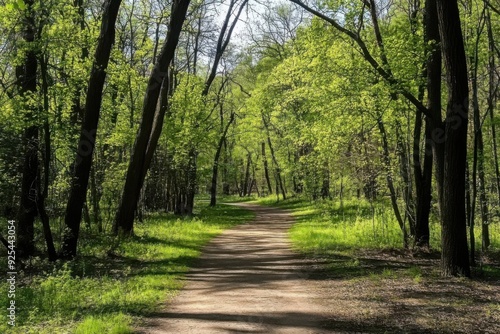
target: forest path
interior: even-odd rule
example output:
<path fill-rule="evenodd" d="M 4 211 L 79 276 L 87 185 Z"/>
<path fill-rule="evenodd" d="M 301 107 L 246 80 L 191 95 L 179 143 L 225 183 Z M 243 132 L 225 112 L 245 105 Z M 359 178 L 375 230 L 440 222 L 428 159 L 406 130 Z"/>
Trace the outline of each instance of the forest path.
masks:
<path fill-rule="evenodd" d="M 328 309 L 326 296 L 321 292 L 322 284 L 320 280 L 310 280 L 313 268 L 319 263 L 305 259 L 291 249 L 287 236 L 287 232 L 293 222 L 293 218 L 287 211 L 246 203 L 233 204 L 253 211 L 256 215 L 254 220 L 226 231 L 211 241 L 204 249 L 198 262 L 185 277 L 186 284 L 182 291 L 166 306 L 165 310 L 154 315 L 140 333 L 158 334 L 163 333 L 197 333 L 332 333 L 326 329 Z"/>

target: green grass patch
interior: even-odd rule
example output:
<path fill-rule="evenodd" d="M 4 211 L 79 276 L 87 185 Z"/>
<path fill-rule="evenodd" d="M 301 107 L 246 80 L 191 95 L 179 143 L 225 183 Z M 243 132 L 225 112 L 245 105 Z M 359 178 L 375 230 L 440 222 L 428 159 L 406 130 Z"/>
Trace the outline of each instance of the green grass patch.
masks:
<path fill-rule="evenodd" d="M 379 200 L 372 203 L 364 199 L 336 200 L 325 200 L 311 201 L 298 197 L 285 200 L 277 201 L 275 195 L 256 199 L 257 203 L 289 210 L 295 216 L 296 222 L 288 232 L 293 246 L 296 250 L 309 256 L 326 258 L 330 260 L 329 273 L 335 277 L 384 279 L 398 277 L 408 277 L 417 283 L 421 282 L 423 276 L 429 276 L 428 269 L 424 275 L 421 268 L 411 265 L 411 259 L 405 260 L 406 264 L 396 265 L 384 269 L 385 260 L 364 259 L 360 253 L 367 251 L 373 253 L 390 253 L 403 248 L 403 237 L 389 201 L 385 199 Z M 431 248 L 440 251 L 440 237 L 441 229 L 437 218 L 433 213 L 430 223 L 431 234 L 430 239 Z M 500 247 L 498 224 L 490 224 L 491 237 L 491 252 L 496 252 Z M 481 275 L 492 278 L 499 276 L 497 267 L 485 267 Z M 480 242 L 480 224 L 476 225 L 476 249 L 481 249 Z"/>
<path fill-rule="evenodd" d="M 155 310 L 161 302 L 166 300 L 182 287 L 181 279 L 199 255 L 201 249 L 209 240 L 229 227 L 245 222 L 253 218 L 252 212 L 232 206 L 221 205 L 214 208 L 204 208 L 193 218 L 181 218 L 171 215 L 154 215 L 135 226 L 135 237 L 120 241 L 108 235 L 82 235 L 80 255 L 76 260 L 66 263 L 51 264 L 35 259 L 24 273 L 20 273 L 16 294 L 16 328 L 7 325 L 6 311 L 0 313 L 0 333 L 30 333 L 37 334 L 74 333 L 78 334 L 109 333 L 120 334 L 131 333 L 131 326 L 139 317 L 147 315 Z M 8 302 L 6 290 L 7 286 L 2 278 L 0 300 L 3 310 Z"/>
<path fill-rule="evenodd" d="M 389 208 L 382 203 L 376 203 L 372 206 L 368 201 L 355 199 L 340 203 L 336 201 L 320 201 L 312 202 L 303 200 L 299 198 L 277 202 L 272 196 L 258 200 L 259 203 L 291 210 L 297 221 L 290 231 L 290 237 L 294 245 L 299 251 L 309 254 L 323 255 L 343 253 L 362 248 L 374 249 L 391 248 L 397 248 L 402 246 L 402 235 L 397 222 Z"/>

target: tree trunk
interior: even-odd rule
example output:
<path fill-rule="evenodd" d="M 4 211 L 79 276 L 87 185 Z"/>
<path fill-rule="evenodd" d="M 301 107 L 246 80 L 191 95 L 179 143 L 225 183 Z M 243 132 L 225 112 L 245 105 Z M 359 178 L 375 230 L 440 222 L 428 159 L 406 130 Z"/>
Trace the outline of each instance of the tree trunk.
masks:
<path fill-rule="evenodd" d="M 498 156 L 498 151 L 496 139 L 496 130 L 494 120 L 495 97 L 495 93 L 498 86 L 495 86 L 496 75 L 495 58 L 495 43 L 492 29 L 491 24 L 491 19 L 488 9 L 486 12 L 486 20 L 488 36 L 489 55 L 488 60 L 488 71 L 489 75 L 488 86 L 488 97 L 487 101 L 488 107 L 488 111 L 491 124 L 491 129 L 493 148 L 493 153 L 494 163 L 496 182 L 498 201 L 500 201 L 500 170 Z"/>
<path fill-rule="evenodd" d="M 211 197 L 210 206 L 215 206 L 216 204 L 217 179 L 218 175 L 218 164 L 223 145 L 227 135 L 230 126 L 234 120 L 235 116 L 235 112 L 231 113 L 229 122 L 227 124 L 219 141 L 214 159 L 212 175 L 211 190 L 210 189 Z"/>
<path fill-rule="evenodd" d="M 272 187 L 269 174 L 268 164 L 266 154 L 265 146 L 265 142 L 262 142 L 261 144 L 262 156 L 264 171 L 264 173 L 268 189 L 270 195 L 271 193 L 272 195 Z"/>
<path fill-rule="evenodd" d="M 24 153 L 23 170 L 21 185 L 21 191 L 20 206 L 18 215 L 17 238 L 17 243 L 18 255 L 21 257 L 27 257 L 33 255 L 35 250 L 34 239 L 34 222 L 35 218 L 38 213 L 37 206 L 37 198 L 39 195 L 38 183 L 37 178 L 39 170 L 39 158 L 38 154 L 39 144 L 39 130 L 38 125 L 32 123 L 36 120 L 36 110 L 27 103 L 25 103 L 26 110 L 25 119 L 29 124 L 25 130 L 23 135 Z M 27 45 L 28 49 L 25 54 L 24 62 L 16 68 L 16 74 L 20 95 L 24 97 L 27 94 L 36 92 L 37 88 L 37 57 L 33 46 L 35 42 L 35 22 L 33 6 L 34 4 L 33 0 L 25 0 L 26 7 L 23 19 L 23 29 L 22 36 Z"/>
<path fill-rule="evenodd" d="M 429 225 L 429 218 L 431 205 L 432 177 L 433 159 L 432 148 L 428 147 L 431 144 L 427 142 L 431 139 L 431 135 L 432 127 L 430 119 L 426 118 L 425 123 L 425 131 L 424 129 L 426 145 L 424 149 L 424 154 L 423 169 L 421 166 L 419 161 L 414 161 L 414 165 L 418 165 L 418 170 L 416 173 L 417 208 L 415 224 L 415 238 L 414 242 L 415 246 L 426 249 L 429 247 L 430 232 Z"/>
<path fill-rule="evenodd" d="M 442 242 L 442 273 L 446 276 L 470 276 L 470 269 L 466 228 L 465 197 L 465 177 L 467 145 L 468 89 L 467 67 L 457 0 L 436 0 L 442 49 L 447 77 L 448 95 L 444 150 L 444 159 L 441 218 L 442 232 L 441 236 Z"/>
<path fill-rule="evenodd" d="M 143 104 L 143 111 L 141 123 L 138 130 L 126 176 L 125 184 L 123 190 L 120 202 L 113 226 L 113 232 L 116 234 L 121 233 L 125 235 L 129 235 L 133 234 L 133 225 L 135 213 L 145 175 L 147 171 L 145 168 L 145 158 L 150 140 L 160 92 L 162 86 L 169 87 L 165 80 L 168 82 L 168 68 L 174 57 L 180 34 L 190 0 L 176 0 L 172 2 L 171 16 L 167 38 L 156 63 L 150 76 Z M 156 149 L 151 145 L 150 150 Z"/>
<path fill-rule="evenodd" d="M 326 199 L 330 197 L 330 172 L 329 167 L 327 162 L 325 160 L 323 168 L 323 177 L 321 191 L 321 195 L 322 199 Z"/>
<path fill-rule="evenodd" d="M 228 178 L 229 178 L 228 173 L 228 167 L 230 159 L 229 158 L 229 152 L 227 142 L 227 140 L 224 140 L 224 161 L 222 173 L 222 180 L 223 178 L 222 186 L 222 190 L 224 195 L 230 195 L 230 184 Z"/>
<path fill-rule="evenodd" d="M 474 193 L 479 192 L 479 203 L 481 211 L 482 233 L 482 247 L 483 251 L 489 247 L 490 243 L 488 219 L 488 202 L 486 192 L 484 162 L 484 146 L 482 130 L 481 114 L 479 107 L 478 90 L 477 73 L 479 64 L 478 53 L 479 34 L 476 38 L 476 44 L 474 52 L 474 56 L 472 60 L 473 68 L 471 72 L 472 103 L 474 122 L 474 166 L 473 175 Z M 477 187 L 476 174 L 479 182 L 479 189 L 475 188 Z M 475 204 L 476 196 L 474 195 L 473 198 L 473 207 Z M 471 220 L 474 220 L 474 215 L 472 215 Z"/>
<path fill-rule="evenodd" d="M 49 217 L 46 211 L 45 205 L 45 201 L 48 195 L 50 169 L 51 149 L 51 144 L 50 129 L 48 120 L 49 106 L 48 84 L 47 65 L 47 59 L 43 54 L 40 59 L 40 64 L 42 84 L 43 102 L 43 109 L 45 114 L 44 127 L 44 143 L 43 166 L 44 175 L 43 190 L 41 184 L 40 169 L 38 172 L 38 189 L 40 189 L 40 194 L 38 197 L 37 208 L 42 224 L 44 236 L 46 242 L 49 261 L 54 261 L 57 259 L 57 255 L 54 244 L 51 230 Z"/>
<path fill-rule="evenodd" d="M 399 209 L 397 201 L 397 197 L 393 182 L 390 159 L 389 154 L 389 149 L 388 144 L 387 135 L 384 124 L 380 116 L 377 121 L 378 127 L 382 138 L 383 150 L 383 159 L 386 170 L 386 178 L 388 186 L 390 193 L 391 202 L 395 216 L 403 234 L 403 244 L 404 248 L 408 248 L 408 237 L 406 227 L 401 215 Z"/>
<path fill-rule="evenodd" d="M 188 216 L 193 214 L 194 204 L 194 198 L 196 193 L 197 187 L 197 159 L 198 153 L 196 149 L 192 148 L 189 152 L 189 157 L 186 175 L 186 183 L 185 202 L 185 206 L 183 212 L 183 214 Z"/>
<path fill-rule="evenodd" d="M 243 196 L 246 196 L 248 193 L 249 185 L 250 173 L 251 159 L 251 155 L 249 152 L 247 155 L 247 161 L 246 165 L 244 181 L 242 184 L 242 192 Z"/>
<path fill-rule="evenodd" d="M 76 256 L 78 239 L 82 214 L 83 205 L 85 201 L 93 155 L 102 99 L 102 93 L 104 84 L 106 77 L 106 71 L 115 35 L 115 24 L 121 0 L 107 0 L 104 5 L 101 28 L 88 85 L 85 106 L 85 114 L 81 129 L 75 162 L 72 167 L 73 171 L 69 198 L 66 210 L 65 219 L 66 230 L 63 237 L 62 252 L 62 257 L 67 258 L 72 258 Z"/>
<path fill-rule="evenodd" d="M 426 0 L 425 4 L 424 23 L 424 40 L 425 44 L 430 46 L 430 50 L 427 51 L 427 61 L 425 70 L 427 77 L 427 107 L 431 117 L 426 115 L 424 132 L 425 140 L 423 167 L 421 164 L 419 153 L 415 151 L 420 149 L 418 142 L 420 138 L 415 137 L 414 148 L 414 157 L 418 156 L 418 159 L 414 159 L 417 197 L 417 210 L 415 226 L 415 246 L 425 248 L 429 248 L 429 218 L 431 205 L 432 181 L 432 169 L 434 164 L 435 170 L 438 198 L 438 207 L 442 207 L 442 199 L 444 151 L 444 127 L 441 115 L 441 72 L 442 60 L 440 44 L 440 39 L 437 15 L 437 9 L 435 0 Z M 417 119 L 416 123 L 420 121 L 421 113 L 417 112 Z"/>
<path fill-rule="evenodd" d="M 404 222 L 408 218 L 410 228 L 415 225 L 415 202 L 413 196 L 413 187 L 411 174 L 409 166 L 409 160 L 407 151 L 407 147 L 403 137 L 401 134 L 400 125 L 397 121 L 396 131 L 397 143 L 397 151 L 399 156 L 400 174 L 403 181 L 403 197 L 405 209 L 405 217 Z"/>
<path fill-rule="evenodd" d="M 283 196 L 283 200 L 286 200 L 286 193 L 283 184 L 283 182 L 279 165 L 275 155 L 270 136 L 268 135 L 267 139 L 271 154 L 273 162 L 275 166 L 275 170 L 277 182 L 277 189 L 281 190 L 282 196 Z"/>

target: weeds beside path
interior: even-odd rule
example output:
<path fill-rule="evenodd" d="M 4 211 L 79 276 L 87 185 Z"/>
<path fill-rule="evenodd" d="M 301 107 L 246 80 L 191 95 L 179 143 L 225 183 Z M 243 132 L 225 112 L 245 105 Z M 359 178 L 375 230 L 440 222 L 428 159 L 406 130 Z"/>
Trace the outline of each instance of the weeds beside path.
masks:
<path fill-rule="evenodd" d="M 482 259 L 485 265 L 475 270 L 476 276 L 472 279 L 452 279 L 440 277 L 438 250 L 425 254 L 414 254 L 410 251 L 401 249 L 401 239 L 397 224 L 391 220 L 390 212 L 384 212 L 382 207 L 376 208 L 374 221 L 369 206 L 362 202 L 346 202 L 343 207 L 333 201 L 315 202 L 293 199 L 277 203 L 273 197 L 259 200 L 264 205 L 287 209 L 295 216 L 296 222 L 289 232 L 289 237 L 295 249 L 308 257 L 329 263 L 319 278 L 324 284 L 323 293 L 330 301 L 330 332 L 394 333 L 500 333 L 500 258 L 494 248 L 500 246 L 496 239 L 490 257 Z M 439 241 L 434 235 L 434 245 Z"/>
<path fill-rule="evenodd" d="M 50 264 L 34 258 L 31 263 L 19 276 L 22 280 L 18 284 L 16 295 L 17 315 L 15 328 L 8 327 L 5 310 L 0 313 L 0 333 L 45 334 L 69 333 L 84 334 L 119 334 L 132 333 L 131 325 L 143 317 L 155 311 L 160 303 L 174 295 L 182 286 L 181 278 L 200 254 L 200 250 L 206 242 L 229 227 L 251 220 L 253 215 L 250 211 L 231 206 L 222 205 L 215 208 L 208 208 L 204 205 L 194 218 L 181 218 L 171 215 L 155 215 L 136 225 L 134 237 L 117 243 L 117 239 L 105 234 L 90 234 L 83 228 L 82 235 L 85 247 L 80 250 L 80 256 L 73 262 Z M 0 298 L 1 305 L 7 305 L 7 293 L 1 293 Z M 1 283 L 1 291 L 5 291 L 6 283 Z"/>

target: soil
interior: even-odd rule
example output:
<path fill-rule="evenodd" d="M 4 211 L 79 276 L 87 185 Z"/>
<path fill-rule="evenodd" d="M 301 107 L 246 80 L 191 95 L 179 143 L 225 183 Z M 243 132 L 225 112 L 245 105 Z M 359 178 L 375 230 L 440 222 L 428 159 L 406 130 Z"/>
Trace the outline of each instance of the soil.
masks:
<path fill-rule="evenodd" d="M 500 333 L 500 281 L 439 278 L 435 273 L 439 262 L 434 258 L 415 258 L 400 251 L 374 252 L 359 252 L 355 259 L 357 265 L 350 270 L 342 265 L 354 262 L 352 258 L 339 257 L 324 259 L 303 256 L 292 250 L 286 233 L 293 223 L 293 217 L 287 211 L 246 203 L 236 204 L 255 212 L 256 218 L 251 222 L 226 231 L 214 239 L 205 247 L 199 260 L 186 277 L 185 287 L 174 299 L 167 302 L 161 311 L 144 320 L 144 325 L 136 332 L 145 334 L 180 333 L 345 333 Z M 411 275 L 416 264 L 423 271 Z"/>

